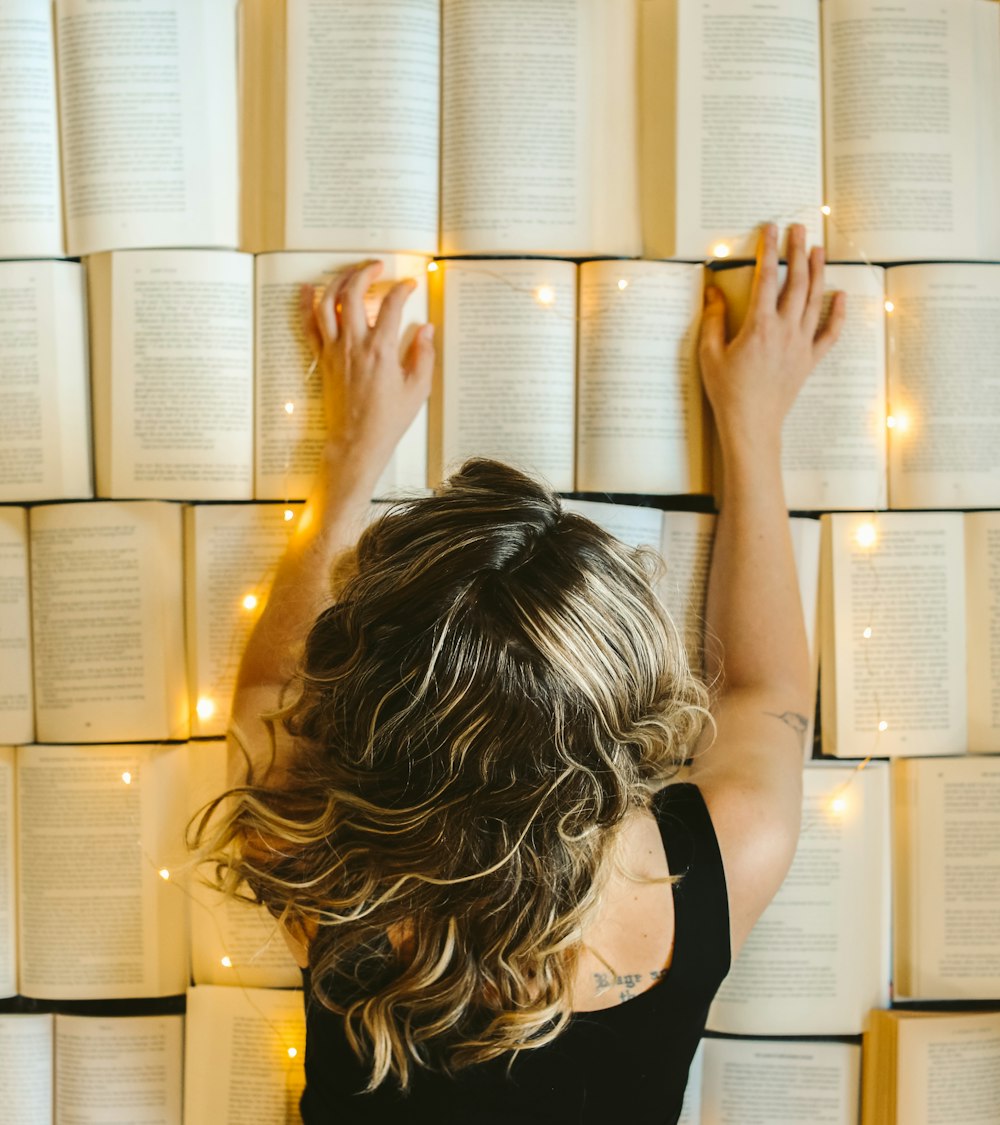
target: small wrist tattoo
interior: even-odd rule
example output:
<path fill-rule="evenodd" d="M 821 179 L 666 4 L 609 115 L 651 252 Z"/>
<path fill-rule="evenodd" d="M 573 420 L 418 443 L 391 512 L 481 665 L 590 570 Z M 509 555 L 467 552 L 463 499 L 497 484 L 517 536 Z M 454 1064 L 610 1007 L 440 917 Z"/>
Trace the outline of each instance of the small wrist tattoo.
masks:
<path fill-rule="evenodd" d="M 799 713 L 788 711 L 780 713 L 768 712 L 763 713 L 769 716 L 774 717 L 785 724 L 800 736 L 804 735 L 808 727 L 808 722 L 807 717 Z"/>

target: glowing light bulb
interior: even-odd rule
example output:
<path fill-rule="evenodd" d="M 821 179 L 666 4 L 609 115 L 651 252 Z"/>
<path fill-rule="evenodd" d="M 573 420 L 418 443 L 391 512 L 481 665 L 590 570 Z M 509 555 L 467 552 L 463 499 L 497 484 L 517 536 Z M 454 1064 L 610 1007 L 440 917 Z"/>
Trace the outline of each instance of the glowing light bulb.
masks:
<path fill-rule="evenodd" d="M 129 785 L 132 781 L 132 775 L 130 771 L 125 771 L 121 774 L 121 778 L 124 784 Z"/>
<path fill-rule="evenodd" d="M 887 426 L 894 429 L 898 432 L 905 432 L 908 427 L 908 419 L 906 415 L 900 414 L 890 415 L 887 419 Z"/>
<path fill-rule="evenodd" d="M 250 593 L 245 596 L 242 600 L 243 607 L 248 611 L 254 610 L 258 604 L 258 599 L 254 594 Z"/>
<path fill-rule="evenodd" d="M 886 720 L 881 720 L 878 724 L 878 729 L 881 733 L 888 729 L 888 724 Z"/>
<path fill-rule="evenodd" d="M 286 522 L 291 521 L 294 517 L 294 513 L 292 509 L 288 508 L 284 509 L 283 517 Z"/>
<path fill-rule="evenodd" d="M 623 278 L 618 280 L 618 286 L 619 290 L 623 290 L 628 287 L 629 281 Z"/>
<path fill-rule="evenodd" d="M 834 813 L 839 814 L 843 813 L 846 808 L 846 800 L 842 797 L 837 797 L 831 800 L 831 808 Z"/>
<path fill-rule="evenodd" d="M 427 266 L 427 273 L 435 272 L 439 269 L 438 263 L 434 261 L 430 261 Z"/>
<path fill-rule="evenodd" d="M 232 960 L 228 955 L 224 955 L 221 959 L 221 965 L 226 968 L 232 968 Z"/>
<path fill-rule="evenodd" d="M 296 1058 L 298 1053 L 297 1048 L 293 1047 L 289 1047 L 287 1050 L 288 1057 L 292 1059 Z"/>
<path fill-rule="evenodd" d="M 862 635 L 864 639 L 870 639 L 872 635 L 872 628 L 868 625 L 863 631 Z"/>
<path fill-rule="evenodd" d="M 284 409 L 286 414 L 290 415 L 294 413 L 294 402 L 289 401 L 284 404 Z"/>
<path fill-rule="evenodd" d="M 551 286 L 543 285 L 536 290 L 536 299 L 542 304 L 552 304 L 555 298 L 555 293 Z"/>
<path fill-rule="evenodd" d="M 215 714 L 216 708 L 214 701 L 206 697 L 200 697 L 196 704 L 196 711 L 198 718 L 204 721 L 209 719 Z"/>
<path fill-rule="evenodd" d="M 165 868 L 161 868 L 158 873 L 161 878 L 165 881 L 169 879 L 170 875 L 169 870 Z"/>
<path fill-rule="evenodd" d="M 892 429 L 896 428 L 897 420 L 894 415 L 888 415 L 886 419 L 886 424 L 887 428 Z"/>
<path fill-rule="evenodd" d="M 825 204 L 820 207 L 821 213 L 828 217 L 831 213 L 831 206 Z"/>
<path fill-rule="evenodd" d="M 876 529 L 872 523 L 864 523 L 859 526 L 855 533 L 855 540 L 858 545 L 863 548 L 867 548 L 871 547 L 875 544 L 877 537 Z"/>
<path fill-rule="evenodd" d="M 893 302 L 890 300 L 885 300 L 884 305 L 885 311 L 888 313 L 892 313 L 895 307 Z"/>
<path fill-rule="evenodd" d="M 712 247 L 712 255 L 717 258 L 724 258 L 729 256 L 730 252 L 730 247 L 726 244 L 721 242 Z"/>

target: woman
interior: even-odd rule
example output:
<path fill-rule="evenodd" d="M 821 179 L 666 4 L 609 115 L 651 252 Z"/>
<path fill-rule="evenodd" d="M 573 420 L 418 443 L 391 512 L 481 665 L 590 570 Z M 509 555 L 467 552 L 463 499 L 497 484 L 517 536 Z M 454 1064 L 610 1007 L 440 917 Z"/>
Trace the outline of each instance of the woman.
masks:
<path fill-rule="evenodd" d="M 323 377 L 329 435 L 312 493 L 243 658 L 233 707 L 232 792 L 198 842 L 220 860 L 219 883 L 232 894 L 243 879 L 281 920 L 305 977 L 307 1008 L 305 1122 L 398 1121 L 405 1115 L 438 1122 L 597 1122 L 625 1108 L 629 1121 L 675 1122 L 709 1004 L 742 943 L 784 878 L 796 846 L 801 806 L 802 737 L 811 705 L 809 664 L 779 469 L 781 422 L 810 370 L 837 340 L 845 310 L 839 292 L 822 327 L 823 258 L 798 225 L 790 228 L 787 279 L 778 292 L 776 228 L 761 231 L 749 316 L 736 338 L 726 342 L 724 298 L 707 289 L 699 357 L 726 469 L 708 590 L 706 668 L 714 694 L 691 675 L 677 634 L 652 593 L 648 560 L 561 506 L 544 486 L 493 462 L 471 462 L 432 497 L 399 505 L 357 537 L 375 481 L 430 390 L 433 355 L 431 326 L 421 327 L 400 365 L 396 339 L 411 280 L 394 285 L 369 329 L 362 297 L 382 267 L 375 261 L 344 271 L 313 306 L 313 290 L 303 291 L 303 315 Z M 688 758 L 686 782 L 668 784 Z"/>

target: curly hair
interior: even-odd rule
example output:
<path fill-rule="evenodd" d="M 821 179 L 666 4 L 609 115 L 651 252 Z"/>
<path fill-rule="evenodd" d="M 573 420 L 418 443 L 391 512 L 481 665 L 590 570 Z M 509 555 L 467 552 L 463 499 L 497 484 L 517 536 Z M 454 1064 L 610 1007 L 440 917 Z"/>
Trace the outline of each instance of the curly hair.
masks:
<path fill-rule="evenodd" d="M 279 789 L 251 781 L 213 801 L 197 820 L 192 845 L 214 861 L 214 884 L 231 896 L 245 884 L 275 915 L 316 928 L 308 953 L 316 999 L 344 1017 L 348 1040 L 360 1059 L 371 1064 L 370 1090 L 392 1075 L 405 1090 L 414 1064 L 447 1072 L 551 1041 L 570 1020 L 573 973 L 585 925 L 600 900 L 624 819 L 677 773 L 707 716 L 707 690 L 692 674 L 676 630 L 652 590 L 657 556 L 628 548 L 588 519 L 563 509 L 557 496 L 542 484 L 496 461 L 473 460 L 430 496 L 398 503 L 374 522 L 333 569 L 333 603 L 315 620 L 284 706 L 270 718 L 296 739 L 291 781 Z"/>

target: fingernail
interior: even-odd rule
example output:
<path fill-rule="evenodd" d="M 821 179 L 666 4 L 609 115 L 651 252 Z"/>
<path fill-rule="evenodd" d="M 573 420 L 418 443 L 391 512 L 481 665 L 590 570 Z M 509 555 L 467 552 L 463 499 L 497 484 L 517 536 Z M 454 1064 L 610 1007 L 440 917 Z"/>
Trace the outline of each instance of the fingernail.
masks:
<path fill-rule="evenodd" d="M 427 324 L 424 329 L 424 337 L 427 343 L 433 342 L 435 330 L 433 324 Z"/>
<path fill-rule="evenodd" d="M 719 293 L 718 289 L 713 286 L 708 286 L 705 291 L 705 298 L 708 303 L 713 303 L 718 299 Z"/>
<path fill-rule="evenodd" d="M 766 234 L 769 239 L 776 239 L 778 232 L 776 224 L 770 222 L 765 226 Z"/>

